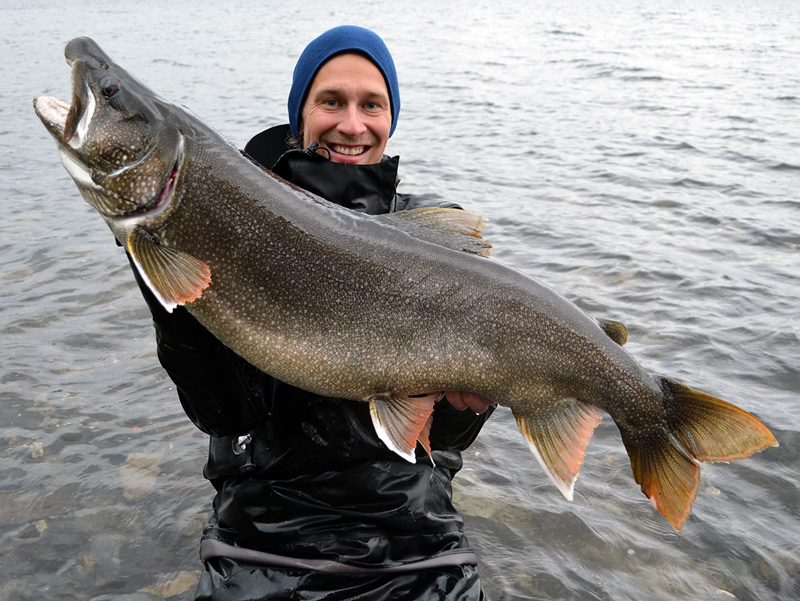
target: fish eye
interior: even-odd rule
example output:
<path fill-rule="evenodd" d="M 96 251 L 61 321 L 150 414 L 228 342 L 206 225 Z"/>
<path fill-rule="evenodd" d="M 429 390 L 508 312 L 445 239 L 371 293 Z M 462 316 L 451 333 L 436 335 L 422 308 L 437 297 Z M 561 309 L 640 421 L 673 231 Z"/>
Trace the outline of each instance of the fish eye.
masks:
<path fill-rule="evenodd" d="M 104 97 L 108 99 L 114 96 L 119 90 L 119 86 L 117 82 L 109 81 L 103 83 L 100 90 Z"/>

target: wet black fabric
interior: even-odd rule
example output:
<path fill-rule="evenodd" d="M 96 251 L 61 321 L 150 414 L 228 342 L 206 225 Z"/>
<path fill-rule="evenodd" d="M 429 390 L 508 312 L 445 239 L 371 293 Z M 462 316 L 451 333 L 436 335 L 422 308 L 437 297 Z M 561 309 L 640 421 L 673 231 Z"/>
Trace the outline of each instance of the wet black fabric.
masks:
<path fill-rule="evenodd" d="M 208 461 L 203 472 L 217 490 L 213 514 L 202 536 L 261 552 L 297 558 L 324 559 L 366 568 L 398 566 L 469 549 L 460 516 L 452 504 L 451 480 L 462 466 L 461 452 L 471 444 L 491 412 L 478 416 L 469 411 L 456 411 L 446 400 L 436 404 L 430 437 L 434 466 L 424 450 L 417 449 L 417 464 L 408 463 L 386 448 L 374 432 L 366 402 L 321 397 L 288 385 L 253 367 L 215 338 L 182 306 L 167 314 L 133 269 L 153 316 L 160 362 L 175 383 L 182 406 L 195 425 L 211 436 Z M 225 558 L 216 558 L 208 561 L 197 593 L 200 599 L 390 599 L 483 599 L 477 573 L 471 565 L 399 575 L 349 576 L 250 566 Z M 386 213 L 395 208 L 433 205 L 433 200 L 417 196 L 398 198 L 395 193 L 397 162 L 382 162 L 384 171 L 373 180 L 388 188 L 370 196 L 377 200 L 364 210 Z M 299 151 L 289 159 L 310 174 L 321 164 L 317 157 Z M 339 171 L 339 179 L 356 172 Z M 338 189 L 348 189 L 346 181 Z"/>
<path fill-rule="evenodd" d="M 334 575 L 315 572 L 276 569 L 264 570 L 221 558 L 209 561 L 199 583 L 196 597 L 197 601 L 261 601 L 267 599 L 274 601 L 388 601 L 406 600 L 411 601 L 482 601 L 486 598 L 481 588 L 478 572 L 474 566 L 466 566 L 422 571 L 413 574 L 391 575 Z"/>

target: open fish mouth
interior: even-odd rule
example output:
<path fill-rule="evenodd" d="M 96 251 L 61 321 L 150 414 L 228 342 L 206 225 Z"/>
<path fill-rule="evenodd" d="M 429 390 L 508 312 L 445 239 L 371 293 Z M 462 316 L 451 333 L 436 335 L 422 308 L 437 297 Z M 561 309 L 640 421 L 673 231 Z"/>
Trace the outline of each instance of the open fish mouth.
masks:
<path fill-rule="evenodd" d="M 80 75 L 80 63 L 69 59 L 67 63 L 72 72 L 72 100 L 70 104 L 56 98 L 47 96 L 38 96 L 34 98 L 34 108 L 37 114 L 59 143 L 68 145 L 74 149 L 80 148 L 86 140 L 90 122 L 94 115 L 96 104 L 94 96 L 86 83 Z"/>
<path fill-rule="evenodd" d="M 46 96 L 36 96 L 34 99 L 34 107 L 35 111 L 39 117 L 51 131 L 59 134 L 60 141 L 67 142 L 64 136 L 67 120 L 69 114 L 71 109 L 71 105 L 54 97 Z"/>

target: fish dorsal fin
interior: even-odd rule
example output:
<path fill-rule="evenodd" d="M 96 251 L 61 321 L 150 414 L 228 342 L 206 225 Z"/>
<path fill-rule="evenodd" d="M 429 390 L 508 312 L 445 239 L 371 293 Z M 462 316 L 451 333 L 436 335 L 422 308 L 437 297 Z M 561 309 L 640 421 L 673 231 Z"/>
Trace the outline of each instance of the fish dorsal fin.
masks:
<path fill-rule="evenodd" d="M 555 400 L 530 403 L 523 409 L 515 409 L 514 413 L 518 426 L 525 437 L 530 449 L 550 479 L 568 500 L 572 500 L 574 484 L 585 455 L 585 450 L 594 430 L 602 422 L 602 415 L 598 409 L 572 398 L 564 398 Z"/>
<path fill-rule="evenodd" d="M 387 447 L 411 463 L 416 463 L 415 450 L 418 439 L 430 454 L 429 431 L 429 419 L 439 395 L 409 396 L 385 394 L 387 395 L 377 395 L 369 399 L 371 418 L 378 437 L 385 443 Z"/>
<path fill-rule="evenodd" d="M 130 233 L 127 242 L 127 247 L 139 272 L 149 287 L 167 311 L 171 312 L 175 307 L 199 299 L 211 281 L 211 271 L 207 264 L 184 252 L 167 247 L 159 243 L 153 235 L 137 225 Z"/>
<path fill-rule="evenodd" d="M 597 320 L 600 326 L 609 337 L 616 343 L 621 346 L 625 345 L 627 341 L 628 333 L 626 326 L 620 322 L 609 320 Z"/>
<path fill-rule="evenodd" d="M 483 239 L 480 233 L 485 224 L 486 219 L 464 210 L 451 208 L 437 207 L 423 207 L 411 210 L 375 216 L 375 219 L 391 225 L 419 239 L 455 250 L 462 251 L 485 257 L 489 257 L 491 245 Z"/>

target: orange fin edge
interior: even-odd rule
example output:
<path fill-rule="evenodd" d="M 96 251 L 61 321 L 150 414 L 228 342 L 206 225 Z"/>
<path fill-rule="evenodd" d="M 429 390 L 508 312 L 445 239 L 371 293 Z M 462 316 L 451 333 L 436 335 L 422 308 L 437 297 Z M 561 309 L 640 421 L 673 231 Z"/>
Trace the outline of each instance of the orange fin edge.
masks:
<path fill-rule="evenodd" d="M 746 411 L 732 404 L 668 378 L 661 378 L 661 386 L 664 391 L 670 429 L 689 453 L 698 461 L 717 462 L 727 462 L 743 459 L 770 446 L 778 446 L 778 442 L 768 428 L 758 419 Z"/>

